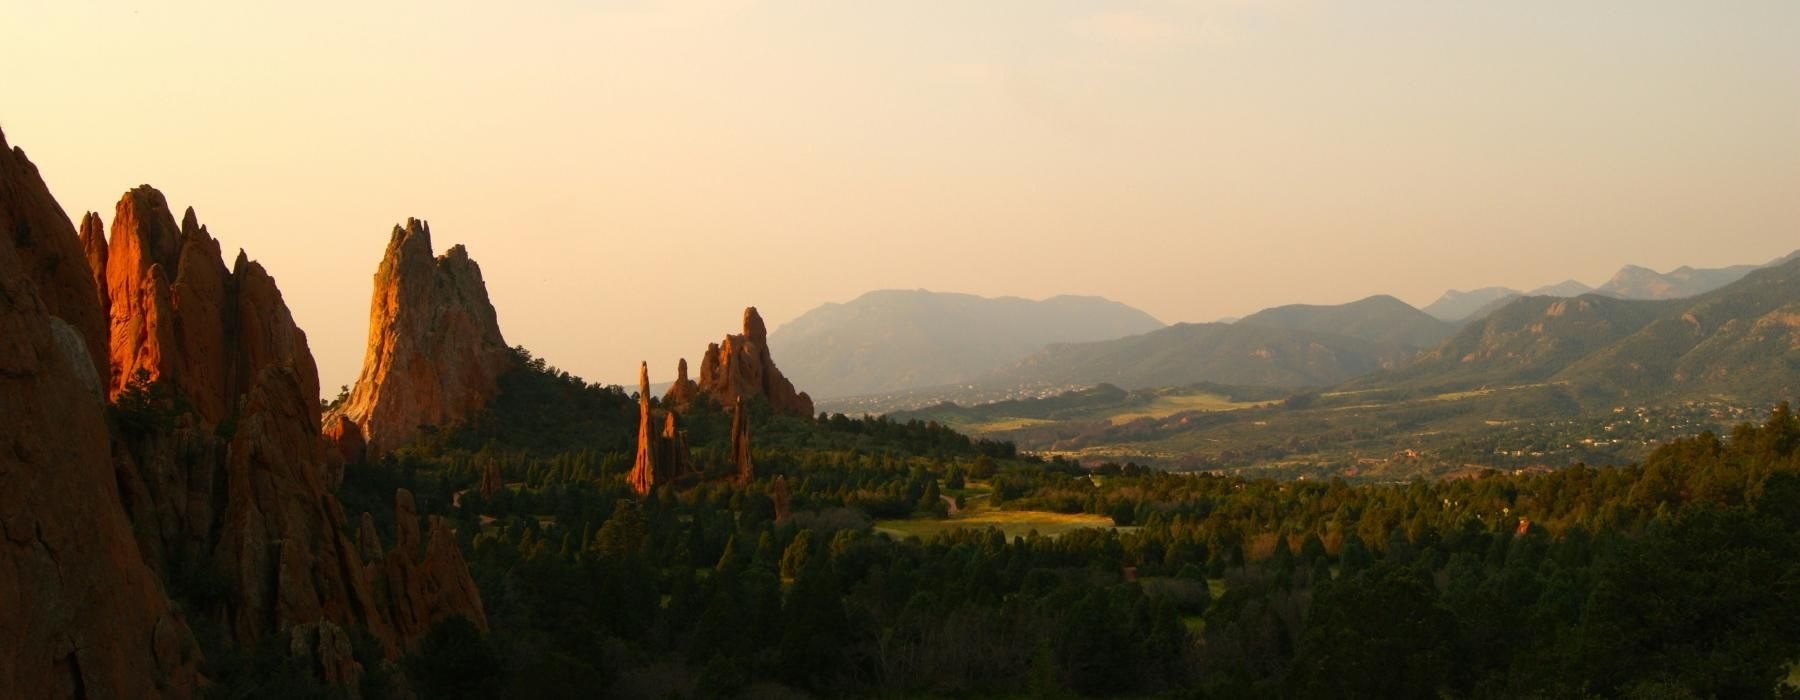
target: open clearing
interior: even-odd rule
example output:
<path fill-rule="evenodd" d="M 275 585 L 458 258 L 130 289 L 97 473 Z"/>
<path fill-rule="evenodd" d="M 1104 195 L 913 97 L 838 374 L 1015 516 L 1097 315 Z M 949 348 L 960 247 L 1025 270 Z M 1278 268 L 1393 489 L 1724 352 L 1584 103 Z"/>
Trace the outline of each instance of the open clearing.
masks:
<path fill-rule="evenodd" d="M 1076 530 L 1094 528 L 1114 528 L 1112 518 L 1090 514 L 1066 514 L 1043 511 L 1010 511 L 994 509 L 983 504 L 971 506 L 956 516 L 944 519 L 908 519 L 884 520 L 876 522 L 876 530 L 901 538 L 912 536 L 927 538 L 940 533 L 961 528 L 984 529 L 991 526 L 1000 528 L 1008 539 L 1026 535 L 1033 530 L 1044 536 L 1053 537 Z"/>
<path fill-rule="evenodd" d="M 1215 394 L 1199 393 L 1201 394 L 1163 394 L 1156 397 L 1149 406 L 1113 415 L 1109 420 L 1114 425 L 1119 425 L 1143 418 L 1161 419 L 1178 413 L 1193 411 L 1223 411 L 1262 406 L 1270 402 L 1234 402 L 1228 397 Z"/>
<path fill-rule="evenodd" d="M 1043 419 L 1020 417 L 1003 417 L 988 421 L 958 425 L 952 424 L 953 428 L 977 435 L 1018 429 L 1053 423 L 1054 421 Z"/>

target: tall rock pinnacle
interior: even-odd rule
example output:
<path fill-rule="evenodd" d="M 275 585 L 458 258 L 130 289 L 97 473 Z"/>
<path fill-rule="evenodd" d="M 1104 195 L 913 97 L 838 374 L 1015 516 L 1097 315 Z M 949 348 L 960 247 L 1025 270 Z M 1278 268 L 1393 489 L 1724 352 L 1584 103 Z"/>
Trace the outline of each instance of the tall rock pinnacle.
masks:
<path fill-rule="evenodd" d="M 359 426 L 372 457 L 411 441 L 421 426 L 449 427 L 481 409 L 498 391 L 498 377 L 510 367 L 513 357 L 502 335 L 479 268 L 462 245 L 453 246 L 441 256 L 434 257 L 428 224 L 411 218 L 402 226 L 396 226 L 374 279 L 367 350 L 361 374 L 340 412 Z"/>
<path fill-rule="evenodd" d="M 637 448 L 633 468 L 628 476 L 628 482 L 639 495 L 647 495 L 658 485 L 668 484 L 693 474 L 685 434 L 678 426 L 675 414 L 671 411 L 660 411 L 651 407 L 647 362 L 640 366 L 639 391 L 640 418 L 637 437 Z M 661 414 L 660 428 L 657 414 Z"/>

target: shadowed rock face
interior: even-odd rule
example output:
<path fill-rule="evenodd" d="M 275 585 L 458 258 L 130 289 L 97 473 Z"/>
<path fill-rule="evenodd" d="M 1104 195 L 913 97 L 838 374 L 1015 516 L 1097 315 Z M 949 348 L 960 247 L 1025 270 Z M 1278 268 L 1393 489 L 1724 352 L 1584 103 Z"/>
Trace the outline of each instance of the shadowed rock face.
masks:
<path fill-rule="evenodd" d="M 0 679 L 0 697 L 187 697 L 196 693 L 198 657 L 191 653 L 191 636 L 137 547 L 114 485 L 99 374 L 95 345 L 104 339 L 97 294 L 85 265 L 72 264 L 85 258 L 73 229 L 22 152 L 9 148 L 0 133 L 0 229 L 9 235 L 0 236 L 0 402 L 7 414 L 0 427 L 0 517 Z"/>
<path fill-rule="evenodd" d="M 367 350 L 363 369 L 341 413 L 359 425 L 372 457 L 411 441 L 421 425 L 449 427 L 482 408 L 497 393 L 499 376 L 510 366 L 511 354 L 500 331 L 479 268 L 460 244 L 434 259 L 428 224 L 412 219 L 395 228 L 375 278 Z"/>
<path fill-rule="evenodd" d="M 751 306 L 744 311 L 743 333 L 728 336 L 720 343 L 710 345 L 703 359 L 698 380 L 698 390 L 723 406 L 734 406 L 739 399 L 749 400 L 764 396 L 775 413 L 794 416 L 812 416 L 813 404 L 810 396 L 797 390 L 775 365 L 768 348 L 766 327 L 757 310 Z"/>

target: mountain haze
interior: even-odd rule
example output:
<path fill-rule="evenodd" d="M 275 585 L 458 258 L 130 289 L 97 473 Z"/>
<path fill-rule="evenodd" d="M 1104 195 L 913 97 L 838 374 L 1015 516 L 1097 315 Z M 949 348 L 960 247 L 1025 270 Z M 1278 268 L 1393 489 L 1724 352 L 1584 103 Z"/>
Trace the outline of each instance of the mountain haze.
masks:
<path fill-rule="evenodd" d="M 1468 291 L 1448 290 L 1437 300 L 1421 309 L 1426 313 L 1441 320 L 1450 321 L 1459 321 L 1467 318 L 1479 309 L 1501 299 L 1517 296 L 1519 291 L 1504 287 L 1487 287 Z"/>
<path fill-rule="evenodd" d="M 1709 269 L 1683 266 L 1665 273 L 1634 265 L 1624 266 L 1606 283 L 1595 289 L 1596 293 L 1620 298 L 1635 299 L 1673 299 L 1691 297 L 1708 292 L 1739 280 L 1752 271 L 1773 265 L 1792 258 L 1791 255 L 1762 265 L 1740 265 Z"/>
<path fill-rule="evenodd" d="M 1059 296 L 1037 301 L 1013 297 L 987 298 L 966 294 L 933 292 L 925 290 L 884 290 L 869 292 L 849 302 L 824 304 L 775 329 L 769 336 L 770 347 L 796 385 L 817 397 L 838 397 L 891 392 L 948 384 L 980 377 L 1054 343 L 1084 342 L 1113 339 L 1163 328 L 1163 323 L 1137 309 L 1099 297 Z"/>
<path fill-rule="evenodd" d="M 1332 385 L 1382 368 L 1396 366 L 1415 353 L 1414 348 L 1399 343 L 1380 343 L 1343 335 L 1241 323 L 1179 324 L 1141 335 L 1093 343 L 1053 345 L 990 377 L 988 383 L 1021 386 L 1113 384 L 1126 389 L 1184 385 L 1208 382 L 1257 386 L 1299 387 Z"/>
<path fill-rule="evenodd" d="M 1422 348 L 1436 345 L 1453 332 L 1454 326 L 1415 308 L 1392 296 L 1378 295 L 1341 305 L 1314 305 L 1298 304 L 1270 308 L 1243 318 L 1237 323 L 1341 335 L 1378 343 L 1406 345 Z"/>

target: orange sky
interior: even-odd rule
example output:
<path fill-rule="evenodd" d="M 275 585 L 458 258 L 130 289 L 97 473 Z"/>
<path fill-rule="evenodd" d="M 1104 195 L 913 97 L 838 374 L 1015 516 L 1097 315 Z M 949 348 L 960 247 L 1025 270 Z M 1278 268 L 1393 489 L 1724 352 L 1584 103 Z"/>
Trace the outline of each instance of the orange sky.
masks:
<path fill-rule="evenodd" d="M 1334 303 L 1385 292 L 1424 305 L 1448 287 L 1535 286 L 1573 277 L 1594 285 L 1627 261 L 1656 268 L 1765 261 L 1800 245 L 1800 2 L 1317 3 L 1304 0 L 895 2 L 540 2 L 523 9 L 482 2 L 304 3 L 106 3 L 72 0 L 0 6 L 0 126 L 34 159 L 69 214 L 110 209 L 125 189 L 147 181 L 198 213 L 228 249 L 244 247 L 277 277 L 317 356 L 327 393 L 352 380 L 362 359 L 370 279 L 392 225 L 412 215 L 430 220 L 440 250 L 461 241 L 482 265 L 507 338 L 589 379 L 624 383 L 645 358 L 660 375 L 736 326 L 742 306 L 757 304 L 773 327 L 818 304 L 890 286 L 1011 295 L 1101 294 L 1171 321 L 1206 320 L 1288 302 Z"/>

